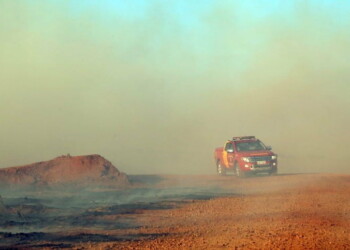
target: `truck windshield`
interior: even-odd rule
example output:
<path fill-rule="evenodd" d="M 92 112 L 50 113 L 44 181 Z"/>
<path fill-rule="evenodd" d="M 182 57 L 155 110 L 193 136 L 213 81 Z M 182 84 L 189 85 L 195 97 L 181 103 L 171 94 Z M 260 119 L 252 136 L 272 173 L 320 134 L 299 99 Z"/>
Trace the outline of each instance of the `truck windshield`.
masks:
<path fill-rule="evenodd" d="M 251 141 L 247 142 L 238 142 L 236 143 L 237 151 L 257 151 L 266 150 L 266 148 L 263 143 L 262 143 L 259 141 Z"/>

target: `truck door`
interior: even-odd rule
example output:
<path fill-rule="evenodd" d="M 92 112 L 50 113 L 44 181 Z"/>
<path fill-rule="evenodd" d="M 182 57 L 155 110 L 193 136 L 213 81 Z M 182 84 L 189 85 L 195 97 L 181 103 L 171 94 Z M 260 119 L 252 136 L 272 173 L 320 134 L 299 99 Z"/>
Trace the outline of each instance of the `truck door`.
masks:
<path fill-rule="evenodd" d="M 223 159 L 225 167 L 233 167 L 234 163 L 234 148 L 232 142 L 227 142 L 225 145 L 223 153 Z"/>

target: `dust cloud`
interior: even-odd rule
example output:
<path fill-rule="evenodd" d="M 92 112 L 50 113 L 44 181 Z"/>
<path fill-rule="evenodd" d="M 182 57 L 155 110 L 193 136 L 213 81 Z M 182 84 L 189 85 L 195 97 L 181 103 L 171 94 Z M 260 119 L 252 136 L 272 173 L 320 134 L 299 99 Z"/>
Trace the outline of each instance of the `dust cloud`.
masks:
<path fill-rule="evenodd" d="M 0 8 L 0 137 L 0 168 L 50 159 L 63 154 L 79 155 L 96 153 L 105 156 L 122 171 L 131 174 L 214 174 L 213 150 L 232 136 L 255 135 L 279 154 L 280 172 L 349 172 L 348 166 L 350 139 L 348 129 L 350 125 L 350 70 L 350 20 L 347 14 L 350 6 L 339 7 L 339 3 L 293 1 L 273 7 L 266 2 L 224 1 L 203 4 L 190 2 L 172 1 L 166 4 L 160 1 L 149 1 L 147 5 L 135 6 L 105 1 L 88 2 L 50 1 L 0 1 Z"/>

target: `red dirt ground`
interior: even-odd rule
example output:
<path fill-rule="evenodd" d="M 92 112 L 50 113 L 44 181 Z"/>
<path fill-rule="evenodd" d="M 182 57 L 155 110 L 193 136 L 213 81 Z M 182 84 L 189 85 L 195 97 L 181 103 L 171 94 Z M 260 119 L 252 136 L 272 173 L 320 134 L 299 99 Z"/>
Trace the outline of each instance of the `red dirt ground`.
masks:
<path fill-rule="evenodd" d="M 141 191 L 150 190 L 136 199 L 144 199 L 143 203 L 131 203 L 121 206 L 105 206 L 82 210 L 82 217 L 77 214 L 73 217 L 75 223 L 104 220 L 118 226 L 107 228 L 100 225 L 88 228 L 82 224 L 78 227 L 67 227 L 44 233 L 32 233 L 28 234 L 4 233 L 0 235 L 0 241 L 5 242 L 2 246 L 25 248 L 41 248 L 45 249 L 60 248 L 83 249 L 350 249 L 350 176 L 335 174 L 297 174 L 291 175 L 264 176 L 241 179 L 234 176 L 221 177 L 217 176 L 129 176 L 133 187 L 126 191 L 128 196 L 134 196 Z M 173 192 L 170 199 L 159 192 L 169 190 Z M 158 197 L 158 201 L 153 200 Z"/>
<path fill-rule="evenodd" d="M 181 178 L 181 182 L 192 182 L 202 185 L 216 183 L 232 190 L 238 191 L 237 196 L 217 198 L 205 201 L 195 201 L 186 204 L 176 209 L 152 211 L 141 211 L 137 218 L 143 227 L 136 230 L 122 230 L 114 234 L 154 235 L 146 239 L 136 240 L 114 243 L 94 243 L 78 245 L 80 247 L 90 248 L 131 249 L 350 249 L 350 175 L 312 174 L 309 175 L 292 175 L 252 178 L 242 180 L 235 177 L 202 177 L 199 181 L 191 177 Z M 170 181 L 174 181 L 173 177 Z"/>

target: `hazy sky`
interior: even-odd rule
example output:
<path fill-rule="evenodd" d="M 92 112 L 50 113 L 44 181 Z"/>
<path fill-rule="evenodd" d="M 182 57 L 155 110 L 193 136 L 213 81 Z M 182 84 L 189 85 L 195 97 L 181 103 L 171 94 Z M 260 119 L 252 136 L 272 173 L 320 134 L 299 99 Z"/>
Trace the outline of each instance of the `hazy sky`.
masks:
<path fill-rule="evenodd" d="M 79 155 L 98 153 L 113 162 L 121 171 L 131 174 L 155 174 L 159 173 L 200 174 L 215 173 L 213 150 L 232 136 L 256 135 L 280 155 L 280 172 L 350 172 L 350 82 L 350 2 L 340 0 L 336 1 L 208 1 L 175 0 L 163 1 L 116 1 L 0 0 L 0 168 L 50 159 L 63 154 Z"/>

